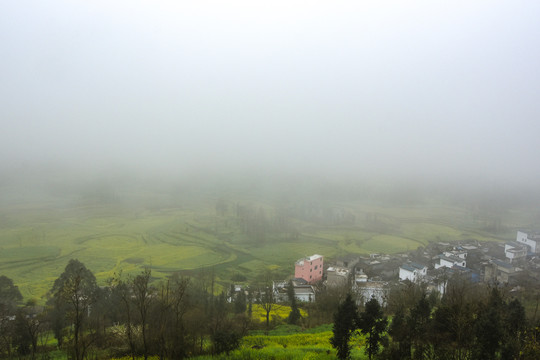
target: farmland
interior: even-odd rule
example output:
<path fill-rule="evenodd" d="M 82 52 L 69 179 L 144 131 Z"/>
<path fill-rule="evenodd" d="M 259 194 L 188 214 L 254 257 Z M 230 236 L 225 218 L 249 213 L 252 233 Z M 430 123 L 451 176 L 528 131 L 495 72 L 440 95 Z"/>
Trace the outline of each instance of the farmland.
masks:
<path fill-rule="evenodd" d="M 1 207 L 0 212 L 0 273 L 13 279 L 26 299 L 42 299 L 70 259 L 77 258 L 96 274 L 98 281 L 103 284 L 116 273 L 135 273 L 146 267 L 151 268 L 153 277 L 159 279 L 178 271 L 191 274 L 197 271 L 212 271 L 217 281 L 217 290 L 229 284 L 234 274 L 242 274 L 252 281 L 271 269 L 276 277 L 285 277 L 292 272 L 294 260 L 309 254 L 318 253 L 328 258 L 346 254 L 393 253 L 415 249 L 432 241 L 450 241 L 471 239 L 497 241 L 513 239 L 515 228 L 533 223 L 535 215 L 519 210 L 507 211 L 504 215 L 480 214 L 474 210 L 433 201 L 406 205 L 385 205 L 356 201 L 337 201 L 329 205 L 307 205 L 302 202 L 280 206 L 271 201 L 230 196 L 224 200 L 215 196 L 209 196 L 195 201 L 167 201 L 165 205 L 154 206 L 126 203 L 80 202 L 31 202 Z M 486 230 L 486 224 L 493 222 L 492 217 L 501 223 L 500 229 L 496 232 Z M 218 209 L 218 202 L 225 206 Z M 336 213 L 341 217 L 336 221 Z"/>
<path fill-rule="evenodd" d="M 234 351 L 228 355 L 221 358 L 226 359 L 336 359 L 335 352 L 330 343 L 332 332 L 331 326 L 322 326 L 318 328 L 309 329 L 308 331 L 301 332 L 299 328 L 294 326 L 280 326 L 266 335 L 250 335 L 243 338 L 239 349 Z M 352 354 L 354 359 L 362 359 L 367 358 L 361 349 L 363 342 L 363 338 L 357 335 L 352 342 L 353 346 Z M 211 357 L 200 357 L 199 360 L 208 359 Z"/>

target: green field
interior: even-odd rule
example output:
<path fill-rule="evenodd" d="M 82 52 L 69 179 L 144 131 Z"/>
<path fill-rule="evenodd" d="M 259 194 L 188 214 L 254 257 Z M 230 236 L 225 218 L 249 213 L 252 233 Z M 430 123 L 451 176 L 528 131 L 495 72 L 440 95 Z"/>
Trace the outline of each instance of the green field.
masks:
<path fill-rule="evenodd" d="M 296 360 L 313 359 L 324 360 L 337 359 L 336 352 L 332 347 L 330 343 L 330 339 L 332 335 L 332 325 L 323 325 L 313 329 L 302 330 L 299 326 L 289 325 L 280 325 L 266 334 L 251 334 L 242 338 L 239 348 L 227 354 L 199 356 L 192 358 L 198 360 L 223 359 L 251 359 Z M 364 340 L 363 336 L 356 334 L 351 340 L 351 354 L 353 359 L 367 359 L 363 349 Z M 116 360 L 128 360 L 132 358 L 127 356 Z M 151 360 L 157 359 L 157 357 L 150 357 Z"/>
<path fill-rule="evenodd" d="M 214 358 L 223 359 L 272 359 L 276 360 L 331 359 L 337 359 L 336 352 L 332 347 L 329 340 L 332 336 L 332 326 L 326 325 L 311 329 L 302 331 L 298 326 L 286 326 L 279 326 L 268 334 L 255 335 L 255 334 L 244 337 L 241 341 L 240 348 L 232 352 L 228 355 L 224 354 L 212 357 L 206 356 L 197 357 L 196 359 L 201 360 Z M 352 348 L 351 351 L 352 358 L 357 359 L 368 359 L 363 350 L 364 338 L 359 335 L 355 335 L 351 341 Z"/>
<path fill-rule="evenodd" d="M 294 234 L 267 230 L 263 239 L 256 239 L 244 231 L 236 213 L 232 209 L 224 214 L 217 214 L 214 199 L 191 206 L 152 207 L 109 205 L 68 206 L 46 203 L 5 207 L 0 209 L 0 274 L 13 278 L 25 298 L 42 299 L 71 258 L 77 258 L 96 274 L 98 281 L 103 284 L 116 273 L 136 273 L 149 266 L 155 278 L 159 279 L 178 271 L 191 272 L 198 269 L 213 269 L 220 286 L 229 286 L 232 274 L 242 274 L 251 280 L 271 269 L 276 276 L 285 277 L 293 272 L 294 261 L 306 255 L 317 253 L 329 258 L 346 254 L 393 253 L 410 250 L 434 241 L 451 241 L 473 239 L 484 241 L 510 240 L 514 237 L 516 227 L 528 225 L 531 218 L 519 211 L 509 212 L 508 220 L 503 222 L 503 231 L 496 234 L 485 231 L 483 227 L 487 220 L 476 217 L 469 210 L 433 204 L 397 207 L 351 203 L 336 204 L 355 216 L 355 222 L 344 225 L 327 224 L 291 217 L 289 227 L 296 229 Z M 252 207 L 266 216 L 268 224 L 272 223 L 276 210 L 270 205 L 258 202 Z"/>

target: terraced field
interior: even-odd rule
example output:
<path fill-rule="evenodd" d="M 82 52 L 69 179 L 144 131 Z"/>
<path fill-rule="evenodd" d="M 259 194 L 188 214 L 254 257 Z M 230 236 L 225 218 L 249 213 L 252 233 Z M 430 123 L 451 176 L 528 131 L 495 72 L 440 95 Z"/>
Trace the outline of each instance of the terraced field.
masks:
<path fill-rule="evenodd" d="M 323 225 L 303 220 L 291 220 L 296 230 L 296 235 L 268 231 L 263 240 L 257 241 L 244 232 L 236 214 L 217 215 L 214 207 L 210 203 L 189 209 L 184 207 L 155 209 L 122 207 L 109 205 L 78 207 L 54 206 L 39 204 L 0 209 L 0 273 L 13 279 L 25 297 L 40 299 L 45 295 L 71 258 L 77 258 L 95 273 L 99 282 L 103 284 L 116 273 L 136 273 L 146 266 L 151 267 L 153 276 L 158 279 L 177 271 L 190 272 L 197 269 L 213 269 L 219 285 L 226 286 L 234 274 L 244 274 L 249 280 L 270 269 L 275 271 L 277 276 L 285 276 L 293 271 L 293 262 L 302 256 L 318 253 L 328 257 L 352 253 L 392 253 L 415 249 L 432 241 L 449 241 L 469 239 L 498 241 L 512 239 L 515 224 L 526 225 L 527 218 L 515 212 L 506 233 L 493 235 L 481 230 L 481 224 L 470 217 L 465 210 L 451 207 L 418 206 L 403 208 L 370 206 L 363 204 L 341 204 L 357 217 L 353 225 Z M 264 205 L 268 217 L 272 218 L 272 207 Z"/>

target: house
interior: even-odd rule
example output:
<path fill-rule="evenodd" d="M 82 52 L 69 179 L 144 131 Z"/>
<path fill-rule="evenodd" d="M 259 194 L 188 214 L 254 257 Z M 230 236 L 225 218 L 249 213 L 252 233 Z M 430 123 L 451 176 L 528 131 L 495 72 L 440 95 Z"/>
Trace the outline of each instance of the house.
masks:
<path fill-rule="evenodd" d="M 347 285 L 351 276 L 350 270 L 346 268 L 340 267 L 329 267 L 326 271 L 327 287 L 336 287 L 343 286 Z"/>
<path fill-rule="evenodd" d="M 492 281 L 496 281 L 502 283 L 506 283 L 522 269 L 514 267 L 512 264 L 496 259 L 492 259 L 488 265 L 486 265 L 484 272 L 485 276 L 484 280 L 488 282 Z"/>
<path fill-rule="evenodd" d="M 357 269 L 355 276 L 355 282 L 356 284 L 366 282 L 368 281 L 368 276 L 364 273 L 362 269 L 358 270 Z"/>
<path fill-rule="evenodd" d="M 287 287 L 289 285 L 289 281 L 283 280 L 274 280 L 272 283 L 272 289 L 274 297 L 275 302 L 287 302 L 288 300 Z"/>
<path fill-rule="evenodd" d="M 295 280 L 297 279 L 291 281 L 293 286 L 295 297 L 298 301 L 307 302 L 311 302 L 315 301 L 315 290 L 312 285 L 307 284 L 303 279 Z M 287 292 L 287 288 L 289 285 L 289 281 L 281 280 L 283 281 L 273 281 L 273 287 L 274 298 L 276 302 L 288 302 L 289 298 Z"/>
<path fill-rule="evenodd" d="M 531 253 L 540 253 L 540 232 L 536 232 L 517 230 L 516 242 L 526 245 L 529 249 Z"/>
<path fill-rule="evenodd" d="M 505 255 L 508 260 L 512 263 L 526 258 L 528 251 L 528 247 L 525 245 L 521 243 L 515 242 L 510 242 L 505 244 Z"/>
<path fill-rule="evenodd" d="M 379 281 L 367 281 L 365 282 L 356 282 L 353 287 L 353 291 L 357 294 L 357 305 L 363 305 L 371 299 L 375 298 L 382 307 L 386 306 L 387 304 L 388 295 L 390 290 L 389 284 L 387 282 Z"/>
<path fill-rule="evenodd" d="M 295 296 L 297 300 L 304 302 L 314 302 L 315 300 L 315 291 L 312 285 L 303 285 L 294 288 Z"/>
<path fill-rule="evenodd" d="M 427 271 L 427 267 L 423 265 L 416 263 L 412 262 L 405 264 L 401 265 L 399 269 L 399 279 L 403 281 L 404 280 L 410 280 L 411 282 L 415 282 L 419 280 L 426 275 Z"/>
<path fill-rule="evenodd" d="M 245 285 L 237 284 L 233 284 L 235 285 L 231 285 L 230 289 L 228 291 L 228 295 L 227 300 L 229 303 L 233 302 L 233 300 L 238 294 L 242 292 L 246 295 L 247 295 L 247 288 Z"/>
<path fill-rule="evenodd" d="M 455 266 L 457 266 L 465 268 L 466 266 L 466 261 L 464 258 L 452 255 L 448 256 L 446 256 L 445 253 L 442 254 L 438 256 L 439 260 L 439 263 L 435 263 L 434 265 L 435 269 L 438 269 L 442 267 L 452 268 Z"/>
<path fill-rule="evenodd" d="M 452 251 L 447 251 L 443 252 L 444 256 L 451 257 L 459 258 L 465 260 L 467 257 L 467 251 L 459 250 L 450 250 Z"/>
<path fill-rule="evenodd" d="M 322 280 L 323 274 L 323 256 L 317 254 L 298 260 L 295 264 L 295 278 L 301 278 L 305 280 L 309 283 L 314 283 L 318 281 Z"/>

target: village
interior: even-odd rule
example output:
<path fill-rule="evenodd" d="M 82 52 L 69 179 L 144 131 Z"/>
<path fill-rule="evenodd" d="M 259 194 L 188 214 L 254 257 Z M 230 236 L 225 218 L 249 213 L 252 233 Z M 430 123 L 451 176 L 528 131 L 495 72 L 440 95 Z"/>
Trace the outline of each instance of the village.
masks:
<path fill-rule="evenodd" d="M 295 264 L 294 277 L 288 280 L 273 280 L 273 293 L 275 302 L 288 302 L 287 287 L 292 283 L 296 299 L 303 302 L 312 302 L 316 300 L 317 287 L 322 285 L 329 289 L 334 289 L 348 286 L 355 296 L 358 304 L 363 304 L 372 298 L 377 299 L 380 304 L 385 306 L 392 286 L 405 282 L 422 283 L 428 292 L 436 291 L 444 295 L 449 278 L 457 275 L 474 283 L 505 284 L 516 290 L 523 284 L 540 280 L 540 232 L 518 230 L 515 241 L 501 242 L 481 242 L 472 240 L 453 243 L 445 242 L 436 242 L 410 252 L 391 255 L 383 254 L 372 254 L 368 256 L 352 255 L 342 256 L 328 263 L 324 263 L 324 256 L 317 254 L 300 259 Z M 242 286 L 236 286 L 237 291 L 241 291 Z"/>

